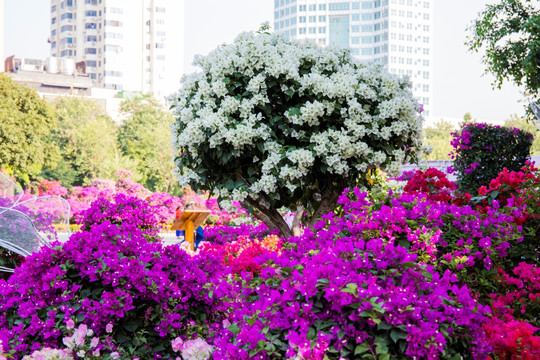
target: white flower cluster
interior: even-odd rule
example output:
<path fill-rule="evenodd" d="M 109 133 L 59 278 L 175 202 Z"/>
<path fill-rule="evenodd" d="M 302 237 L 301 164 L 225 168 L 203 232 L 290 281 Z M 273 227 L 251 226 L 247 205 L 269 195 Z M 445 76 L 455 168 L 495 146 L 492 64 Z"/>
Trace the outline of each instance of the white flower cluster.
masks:
<path fill-rule="evenodd" d="M 371 168 L 382 167 L 391 173 L 398 172 L 402 162 L 417 154 L 420 143 L 421 118 L 418 113 L 418 104 L 412 95 L 409 81 L 387 73 L 379 65 L 359 63 L 346 50 L 321 48 L 311 43 L 292 42 L 277 35 L 244 33 L 239 36 L 233 44 L 220 47 L 205 57 L 198 57 L 195 62 L 204 71 L 184 77 L 181 90 L 170 99 L 179 118 L 172 127 L 174 148 L 190 155 L 192 169 L 211 165 L 203 163 L 201 149 L 227 151 L 247 165 L 257 166 L 257 180 L 233 191 L 221 189 L 221 195 L 241 199 L 251 194 L 265 193 L 272 197 L 284 186 L 292 192 L 299 186 L 305 186 L 305 177 L 324 176 L 355 177 Z M 180 181 L 183 186 L 199 180 L 194 170 L 183 169 Z M 208 171 L 219 171 L 216 167 Z"/>

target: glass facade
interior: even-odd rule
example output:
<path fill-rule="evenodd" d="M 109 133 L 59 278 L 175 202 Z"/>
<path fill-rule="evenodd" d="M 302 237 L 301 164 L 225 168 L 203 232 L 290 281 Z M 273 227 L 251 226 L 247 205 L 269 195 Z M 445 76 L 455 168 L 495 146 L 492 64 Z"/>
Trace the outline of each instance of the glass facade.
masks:
<path fill-rule="evenodd" d="M 329 40 L 329 44 L 338 46 L 343 47 L 349 47 L 349 16 L 331 16 L 330 19 Z"/>

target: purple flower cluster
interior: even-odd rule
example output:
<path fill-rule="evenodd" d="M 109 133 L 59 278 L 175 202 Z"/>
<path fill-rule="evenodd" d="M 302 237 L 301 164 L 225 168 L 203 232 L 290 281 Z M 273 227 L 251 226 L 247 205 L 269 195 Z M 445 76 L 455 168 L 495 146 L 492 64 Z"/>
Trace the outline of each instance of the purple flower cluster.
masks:
<path fill-rule="evenodd" d="M 439 359 L 442 353 L 458 355 L 462 348 L 472 349 L 476 358 L 484 358 L 488 350 L 483 347 L 481 325 L 489 312 L 488 308 L 477 303 L 466 286 L 459 285 L 457 276 L 450 269 L 440 273 L 434 266 L 418 263 L 417 256 L 398 244 L 392 233 L 402 231 L 407 225 L 407 210 L 414 219 L 415 210 L 396 203 L 397 212 L 392 212 L 392 208 L 370 209 L 365 194 L 358 193 L 359 197 L 352 200 L 347 194 L 341 198 L 346 216 L 340 217 L 329 214 L 316 225 L 316 232 L 307 231 L 302 237 L 292 239 L 281 254 L 269 253 L 260 257 L 259 262 L 267 265 L 262 268 L 260 278 L 245 274 L 233 281 L 219 283 L 214 290 L 215 295 L 228 299 L 233 310 L 226 327 L 214 339 L 214 359 L 248 359 L 256 355 L 261 359 L 307 358 L 314 359 L 334 359 L 375 354 L 389 358 L 406 356 L 419 359 Z M 364 217 L 369 209 L 374 220 L 368 221 Z M 404 218 L 403 224 L 393 223 L 393 218 Z M 416 215 L 423 216 L 421 209 Z"/>
<path fill-rule="evenodd" d="M 150 207 L 140 208 L 140 200 L 117 195 L 115 204 L 104 200 L 96 202 L 85 215 L 85 230 L 75 234 L 64 244 L 56 244 L 28 257 L 7 282 L 0 279 L 0 341 L 8 348 L 16 352 L 15 359 L 44 347 L 62 348 L 62 340 L 74 326 L 83 324 L 101 339 L 95 350 L 101 353 L 114 351 L 124 358 L 159 359 L 176 357 L 170 344 L 172 340 L 181 335 L 185 337 L 195 334 L 208 335 L 220 311 L 219 302 L 209 296 L 206 286 L 221 270 L 219 263 L 210 253 L 193 258 L 175 246 L 163 248 L 160 243 L 149 243 L 146 238 L 148 226 L 154 223 L 152 214 L 145 211 Z"/>

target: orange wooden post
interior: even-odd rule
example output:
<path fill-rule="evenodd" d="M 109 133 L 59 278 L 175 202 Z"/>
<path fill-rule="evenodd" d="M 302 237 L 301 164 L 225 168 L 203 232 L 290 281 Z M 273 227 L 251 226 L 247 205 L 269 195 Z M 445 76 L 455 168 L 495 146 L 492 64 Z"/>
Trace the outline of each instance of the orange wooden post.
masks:
<path fill-rule="evenodd" d="M 185 229 L 185 240 L 190 244 L 192 252 L 194 249 L 194 225 L 192 220 L 190 219 L 186 222 Z"/>

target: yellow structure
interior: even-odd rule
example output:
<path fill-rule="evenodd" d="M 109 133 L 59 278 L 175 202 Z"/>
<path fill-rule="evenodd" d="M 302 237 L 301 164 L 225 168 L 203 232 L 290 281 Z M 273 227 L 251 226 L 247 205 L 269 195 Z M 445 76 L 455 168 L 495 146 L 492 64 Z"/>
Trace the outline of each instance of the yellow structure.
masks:
<path fill-rule="evenodd" d="M 171 230 L 185 230 L 185 240 L 189 242 L 192 250 L 194 250 L 194 232 L 196 228 L 201 225 L 204 220 L 210 215 L 210 211 L 204 210 L 186 210 L 181 216 L 171 227 Z"/>

